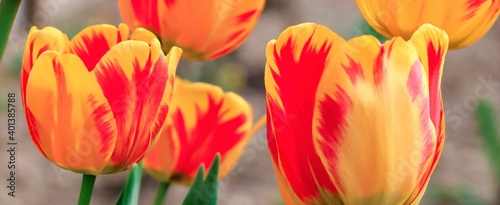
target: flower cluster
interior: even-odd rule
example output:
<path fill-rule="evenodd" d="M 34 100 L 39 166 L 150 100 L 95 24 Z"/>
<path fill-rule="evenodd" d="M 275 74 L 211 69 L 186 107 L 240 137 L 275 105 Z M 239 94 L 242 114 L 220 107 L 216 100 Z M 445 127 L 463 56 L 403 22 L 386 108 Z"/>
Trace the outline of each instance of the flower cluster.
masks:
<path fill-rule="evenodd" d="M 441 94 L 441 80 L 447 50 L 463 48 L 479 40 L 495 22 L 500 12 L 500 0 L 482 0 L 430 1 L 424 0 L 355 0 L 363 16 L 376 31 L 391 39 L 381 43 L 374 36 L 365 35 L 346 41 L 326 27 L 315 23 L 304 23 L 289 27 L 276 39 L 269 42 L 266 49 L 265 84 L 267 133 L 268 145 L 280 191 L 286 204 L 418 204 L 441 155 L 445 137 L 444 109 Z M 124 22 L 117 27 L 104 24 L 87 27 L 71 39 L 54 27 L 32 28 L 26 43 L 21 72 L 21 92 L 26 119 L 32 140 L 42 155 L 60 167 L 87 176 L 123 172 L 142 162 L 145 171 L 167 187 L 171 183 L 199 186 L 197 170 L 205 165 L 209 165 L 216 155 L 218 180 L 227 175 L 236 163 L 259 124 L 255 125 L 252 106 L 242 97 L 212 84 L 184 80 L 175 75 L 180 59 L 206 61 L 222 57 L 239 47 L 253 30 L 264 9 L 265 0 L 118 0 L 119 10 Z M 212 165 L 199 170 L 211 173 Z"/>

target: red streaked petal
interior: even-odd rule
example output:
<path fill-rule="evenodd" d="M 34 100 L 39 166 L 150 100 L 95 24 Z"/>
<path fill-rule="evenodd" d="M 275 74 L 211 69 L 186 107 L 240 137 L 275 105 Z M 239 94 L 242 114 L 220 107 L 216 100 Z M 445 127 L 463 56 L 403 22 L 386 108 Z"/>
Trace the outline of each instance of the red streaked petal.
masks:
<path fill-rule="evenodd" d="M 378 32 L 387 37 L 395 37 L 400 36 L 407 40 L 422 25 L 428 23 L 433 25 L 446 31 L 450 38 L 450 49 L 459 49 L 470 45 L 479 40 L 491 27 L 499 16 L 500 1 L 496 0 L 463 0 L 419 1 L 408 0 L 394 1 L 390 2 L 385 0 L 356 0 L 362 14 L 370 25 Z"/>
<path fill-rule="evenodd" d="M 109 51 L 111 47 L 124 40 L 128 39 L 129 35 L 129 30 L 128 26 L 124 24 L 120 24 L 118 30 L 115 26 L 104 24 L 87 27 L 79 33 L 71 40 L 70 47 L 70 52 L 75 54 L 79 56 L 85 64 L 88 70 L 92 71 L 103 56 Z"/>
<path fill-rule="evenodd" d="M 444 31 L 431 25 L 427 24 L 419 28 L 413 35 L 409 42 L 413 44 L 419 56 L 419 58 L 423 65 L 429 82 L 429 89 L 431 112 L 431 118 L 436 128 L 439 128 L 439 124 L 441 124 L 442 118 L 441 84 L 441 79 L 445 58 L 448 48 L 448 36 Z M 440 132 L 440 129 L 436 129 L 437 132 Z"/>
<path fill-rule="evenodd" d="M 421 53 L 428 51 L 427 45 L 422 52 L 413 42 L 406 42 L 400 38 L 394 38 L 382 46 L 374 37 L 364 36 L 345 42 L 327 28 L 313 24 L 302 24 L 285 30 L 277 41 L 271 41 L 267 48 L 267 62 L 265 74 L 268 128 L 268 143 L 277 174 L 290 188 L 283 194 L 285 198 L 290 198 L 290 189 L 303 202 L 307 204 L 321 203 L 370 204 L 401 204 L 419 202 L 419 192 L 424 189 L 436 161 L 438 139 L 432 117 L 431 93 L 430 88 L 433 84 L 428 82 L 428 62 L 421 63 Z M 314 163 L 309 156 L 308 140 L 310 140 L 312 153 L 317 155 L 318 163 Z M 311 53 L 316 55 L 309 61 L 304 57 Z M 321 169 L 327 176 L 320 180 L 317 176 L 322 176 Z M 328 183 L 334 188 L 329 190 Z M 435 79 L 441 75 L 434 75 Z"/>
<path fill-rule="evenodd" d="M 182 53 L 181 49 L 177 47 L 173 47 L 167 55 L 166 57 L 166 61 L 168 65 L 168 78 L 167 82 L 159 108 L 153 124 L 152 123 L 151 129 L 152 139 L 156 139 L 152 142 L 152 146 L 154 146 L 156 141 L 161 136 L 152 136 L 155 135 L 160 135 L 160 129 L 164 126 L 165 122 L 172 98 L 173 92 L 174 84 L 176 69 Z"/>
<path fill-rule="evenodd" d="M 242 97 L 232 92 L 227 92 L 223 97 L 221 110 L 219 111 L 220 115 L 219 126 L 214 130 L 215 141 L 226 141 L 216 151 L 221 153 L 220 173 L 219 176 L 221 179 L 229 173 L 236 164 L 243 153 L 253 133 L 252 130 L 253 114 L 253 110 L 250 104 Z M 220 136 L 233 136 L 230 138 Z M 218 151 L 223 149 L 224 153 Z M 205 164 L 209 163 L 208 158 Z"/>
<path fill-rule="evenodd" d="M 396 38 L 386 43 L 383 47 L 371 37 L 364 36 L 350 40 L 344 50 L 332 51 L 338 56 L 330 62 L 332 68 L 326 70 L 320 82 L 317 95 L 317 108 L 314 115 L 314 137 L 319 153 L 345 204 L 403 204 L 414 197 L 414 190 L 427 169 L 431 166 L 436 140 L 434 128 L 430 119 L 428 85 L 424 69 L 413 46 L 400 38 Z M 353 81 L 351 71 L 345 69 L 345 62 L 358 61 L 365 77 Z M 365 42 L 363 50 L 357 50 L 356 42 Z M 373 49 L 379 52 L 367 52 Z"/>
<path fill-rule="evenodd" d="M 421 180 L 418 191 L 419 198 L 422 196 L 429 179 L 440 157 L 444 143 L 445 135 L 445 127 L 444 112 L 441 91 L 441 79 L 445 58 L 448 48 L 448 36 L 443 30 L 427 24 L 418 29 L 413 35 L 409 41 L 410 43 L 414 45 L 419 56 L 419 58 L 423 65 L 429 82 L 430 117 L 434 125 L 437 137 L 435 154 L 431 166 L 427 171 L 427 172 Z"/>
<path fill-rule="evenodd" d="M 29 131 L 35 144 L 40 148 L 40 143 L 38 140 L 38 134 L 36 130 L 31 128 L 35 126 L 33 125 L 31 120 L 32 118 L 32 114 L 30 110 L 26 106 L 26 88 L 28 80 L 29 75 L 33 66 L 35 62 L 42 53 L 48 50 L 52 50 L 56 51 L 60 53 L 64 53 L 69 43 L 69 40 L 67 36 L 57 29 L 53 27 L 46 27 L 41 30 L 34 26 L 31 29 L 28 36 L 23 56 L 22 67 L 20 77 L 21 91 L 23 106 L 26 116 Z M 44 153 L 41 149 L 40 151 L 44 154 Z"/>
<path fill-rule="evenodd" d="M 481 6 L 482 5 L 488 2 L 488 3 L 492 3 L 485 0 L 467 0 L 466 2 L 465 0 L 465 5 L 467 12 L 463 18 L 464 22 L 465 21 L 475 16 L 475 14 L 477 11 Z"/>
<path fill-rule="evenodd" d="M 305 201 L 322 197 L 320 190 L 336 193 L 337 191 L 313 145 L 312 128 L 312 121 L 315 103 L 315 95 L 321 77 L 329 65 L 330 55 L 330 50 L 340 47 L 346 42 L 324 26 L 309 23 L 291 27 L 284 31 L 276 41 L 272 41 L 268 44 L 266 53 L 267 59 L 265 74 L 265 81 L 267 94 L 268 128 L 268 136 L 269 146 L 275 165 L 284 176 L 296 194 L 301 200 Z"/>
<path fill-rule="evenodd" d="M 160 47 L 158 40 L 153 40 L 151 48 L 146 42 L 129 40 L 119 43 L 111 48 L 102 58 L 92 72 L 95 76 L 111 106 L 111 109 L 115 117 L 117 125 L 119 138 L 117 140 L 117 145 L 105 172 L 116 172 L 130 168 L 133 164 L 141 160 L 158 133 L 151 133 L 151 122 L 154 122 L 156 116 L 166 88 L 170 70 Z"/>
<path fill-rule="evenodd" d="M 465 0 L 461 6 L 464 12 L 458 12 L 463 15 L 461 15 L 460 21 L 457 25 L 457 30 L 451 31 L 448 29 L 435 25 L 445 30 L 449 34 L 450 42 L 449 49 L 457 49 L 465 47 L 470 45 L 474 43 L 480 39 L 489 31 L 496 21 L 500 13 L 500 1 L 496 0 L 488 0 L 484 1 L 480 0 Z M 451 9 L 450 13 L 454 11 Z"/>
<path fill-rule="evenodd" d="M 117 134 L 115 121 L 109 105 L 98 84 L 86 69 L 82 61 L 76 56 L 72 54 L 65 54 L 61 56 L 54 51 L 48 51 L 43 53 L 35 63 L 28 79 L 26 93 L 26 105 L 29 109 L 28 120 L 30 126 L 38 134 L 31 137 L 39 139 L 34 140 L 47 158 L 63 168 L 80 173 L 97 175 L 101 173 L 114 149 Z"/>
<path fill-rule="evenodd" d="M 276 167 L 276 164 L 273 164 L 274 171 L 276 175 L 277 181 L 278 186 L 283 199 L 284 204 L 301 205 L 305 205 L 305 203 L 301 201 L 290 186 L 289 182 L 287 182 L 285 177 L 280 171 L 281 169 Z"/>
<path fill-rule="evenodd" d="M 44 52 L 48 50 L 54 50 L 60 53 L 64 53 L 66 51 L 69 41 L 67 35 L 63 33 L 59 30 L 53 27 L 46 27 L 40 30 L 35 26 L 33 26 L 30 31 L 28 37 L 23 57 L 23 66 L 22 64 L 23 73 L 29 74 L 37 58 Z"/>
<path fill-rule="evenodd" d="M 204 83 L 189 83 L 185 81 L 175 81 L 181 84 L 175 92 L 173 97 L 168 119 L 167 124 L 172 126 L 175 134 L 179 137 L 181 150 L 175 173 L 184 175 L 191 179 L 195 176 L 197 168 L 202 164 L 210 164 L 216 153 L 221 153 L 221 159 L 220 178 L 224 177 L 235 164 L 241 154 L 249 139 L 252 126 L 253 112 L 249 104 L 241 97 L 231 93 L 225 93 L 218 87 Z"/>
<path fill-rule="evenodd" d="M 122 17 L 124 22 L 133 28 L 143 27 L 144 28 L 156 32 L 160 32 L 160 27 L 159 23 L 162 16 L 159 15 L 158 10 L 158 0 L 119 0 L 118 3 L 120 11 Z"/>
<path fill-rule="evenodd" d="M 317 128 L 322 140 L 318 140 L 318 147 L 324 156 L 328 161 L 330 166 L 328 168 L 336 185 L 337 189 L 341 190 L 343 185 L 340 181 L 341 176 L 338 175 L 335 164 L 338 162 L 337 150 L 341 145 L 344 130 L 347 125 L 346 117 L 353 105 L 351 100 L 347 93 L 342 88 L 337 85 L 337 90 L 333 97 L 327 96 L 326 98 L 318 102 L 318 111 L 323 117 L 319 119 Z"/>
<path fill-rule="evenodd" d="M 161 33 L 162 45 L 167 49 L 172 46 L 180 46 L 185 52 L 182 58 L 193 60 L 209 60 L 217 58 L 227 54 L 237 48 L 247 38 L 259 19 L 264 7 L 265 0 L 242 1 L 228 0 L 208 0 L 204 1 L 188 0 L 182 1 L 163 1 L 158 4 Z"/>

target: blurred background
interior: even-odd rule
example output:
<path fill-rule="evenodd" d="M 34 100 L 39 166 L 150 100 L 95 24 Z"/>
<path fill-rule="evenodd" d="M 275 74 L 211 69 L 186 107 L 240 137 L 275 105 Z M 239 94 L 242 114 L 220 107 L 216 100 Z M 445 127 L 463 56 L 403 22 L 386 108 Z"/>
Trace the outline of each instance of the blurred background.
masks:
<path fill-rule="evenodd" d="M 121 21 L 116 1 L 87 0 L 83 1 L 57 0 L 33 0 L 22 2 L 0 70 L 0 133 L 2 133 L 0 140 L 0 184 L 2 188 L 0 195 L 0 204 L 36 204 L 45 205 L 76 204 L 81 182 L 81 175 L 60 169 L 44 158 L 33 144 L 27 131 L 21 101 L 19 87 L 19 74 L 24 46 L 30 28 L 34 25 L 40 28 L 47 26 L 54 26 L 67 33 L 70 38 L 84 28 L 90 25 L 104 23 L 118 25 Z M 500 204 L 500 195 L 499 184 L 483 147 L 489 143 L 484 143 L 477 133 L 477 125 L 474 111 L 479 99 L 486 98 L 496 107 L 496 114 L 500 109 L 500 55 L 500 22 L 497 22 L 490 31 L 478 42 L 467 48 L 448 52 L 446 60 L 442 87 L 447 121 L 446 128 L 447 137 L 442 157 L 435 171 L 422 204 Z M 241 47 L 232 53 L 214 61 L 203 63 L 181 62 L 178 69 L 180 75 L 193 80 L 210 82 L 241 94 L 254 106 L 255 118 L 259 118 L 264 114 L 265 108 L 263 73 L 265 62 L 265 48 L 268 41 L 278 36 L 283 30 L 289 26 L 305 22 L 316 22 L 330 28 L 346 39 L 372 32 L 363 19 L 354 0 L 268 0 L 262 17 L 251 35 Z M 268 152 L 265 132 L 263 128 L 252 139 L 239 163 L 224 181 L 220 182 L 219 197 L 219 205 L 253 205 L 282 204 Z M 18 143 L 17 150 L 17 188 L 15 199 L 7 196 L 7 167 L 8 156 L 6 144 L 7 122 L 6 115 L 7 93 L 14 91 L 17 95 L 17 120 L 16 139 Z M 128 172 L 118 174 L 97 176 L 92 203 L 97 205 L 114 204 Z M 145 175 L 142 186 L 140 204 L 151 204 L 159 183 Z M 180 204 L 189 188 L 173 185 L 168 192 L 166 204 Z"/>

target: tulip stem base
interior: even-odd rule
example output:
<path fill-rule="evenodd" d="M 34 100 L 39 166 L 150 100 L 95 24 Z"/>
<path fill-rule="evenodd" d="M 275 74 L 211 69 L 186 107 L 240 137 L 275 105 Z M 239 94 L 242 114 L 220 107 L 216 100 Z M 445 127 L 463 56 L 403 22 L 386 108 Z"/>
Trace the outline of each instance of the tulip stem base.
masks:
<path fill-rule="evenodd" d="M 83 174 L 82 182 L 79 199 L 78 204 L 79 205 L 89 205 L 90 203 L 91 198 L 96 177 L 95 175 L 91 175 Z"/>
<path fill-rule="evenodd" d="M 139 202 L 139 198 L 142 179 L 142 162 L 139 162 L 139 163 L 133 166 L 129 173 L 126 183 L 121 192 L 117 202 L 116 205 L 137 205 Z"/>
<path fill-rule="evenodd" d="M 170 183 L 164 182 L 160 182 L 153 204 L 154 205 L 162 205 L 166 195 L 168 188 L 169 190 Z"/>

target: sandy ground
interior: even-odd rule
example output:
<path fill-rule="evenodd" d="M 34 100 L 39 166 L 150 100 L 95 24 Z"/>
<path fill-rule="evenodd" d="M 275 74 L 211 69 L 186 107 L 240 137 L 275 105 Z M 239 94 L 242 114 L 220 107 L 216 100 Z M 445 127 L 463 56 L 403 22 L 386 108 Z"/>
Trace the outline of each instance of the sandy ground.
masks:
<path fill-rule="evenodd" d="M 493 205 L 497 186 L 493 181 L 486 159 L 481 150 L 482 145 L 475 133 L 476 126 L 473 120 L 473 111 L 478 98 L 485 97 L 491 99 L 495 105 L 499 105 L 500 74 L 497 70 L 500 63 L 500 25 L 498 22 L 485 37 L 473 46 L 457 51 L 450 51 L 446 59 L 443 81 L 443 94 L 447 120 L 447 139 L 441 160 L 432 178 L 431 183 L 451 186 L 458 185 L 469 185 L 474 192 Z M 256 117 L 263 115 L 265 105 L 262 74 L 265 61 L 264 52 L 267 41 L 277 37 L 282 30 L 291 25 L 311 21 L 325 25 L 347 38 L 361 34 L 355 25 L 361 18 L 354 1 L 317 0 L 313 1 L 297 0 L 289 0 L 286 4 L 282 1 L 273 1 L 271 6 L 267 8 L 254 32 L 240 49 L 231 55 L 237 61 L 244 65 L 250 77 L 249 88 L 241 93 L 254 107 Z M 17 117 L 17 181 L 16 198 L 8 197 L 6 191 L 7 159 L 5 134 L 0 139 L 0 175 L 1 183 L 0 204 L 16 205 L 21 204 L 53 205 L 60 204 L 76 204 L 81 176 L 58 168 L 43 157 L 34 146 L 27 132 L 22 111 L 18 108 Z M 258 205 L 279 203 L 280 199 L 267 149 L 265 133 L 262 129 L 252 140 L 235 170 L 221 183 L 219 204 Z M 118 24 L 120 20 L 114 0 L 104 3 L 94 0 L 82 5 L 64 0 L 43 1 L 53 6 L 39 6 L 40 11 L 45 11 L 45 15 L 40 14 L 38 19 L 34 23 L 41 27 L 48 25 L 68 26 L 73 23 L 93 24 L 104 23 Z M 95 188 L 92 203 L 96 205 L 114 204 L 127 173 L 99 176 Z M 8 75 L 9 60 L 0 69 L 1 78 L 0 99 L 5 100 L 6 93 L 15 92 L 19 94 L 17 81 Z M 145 176 L 142 189 L 141 204 L 151 204 L 158 183 L 149 177 Z M 174 186 L 169 191 L 167 204 L 180 204 L 187 191 L 186 187 Z M 25 21 L 18 24 L 13 39 L 22 39 L 25 34 Z M 12 53 L 22 50 L 24 44 L 23 40 L 13 40 L 9 48 Z M 6 132 L 6 120 L 5 113 L 0 115 L 0 133 Z M 78 8 L 92 14 L 90 18 L 72 15 Z M 428 199 L 421 204 L 433 204 Z M 13 58 L 12 54 L 8 54 L 5 59 Z M 19 96 L 17 107 L 21 107 Z"/>

